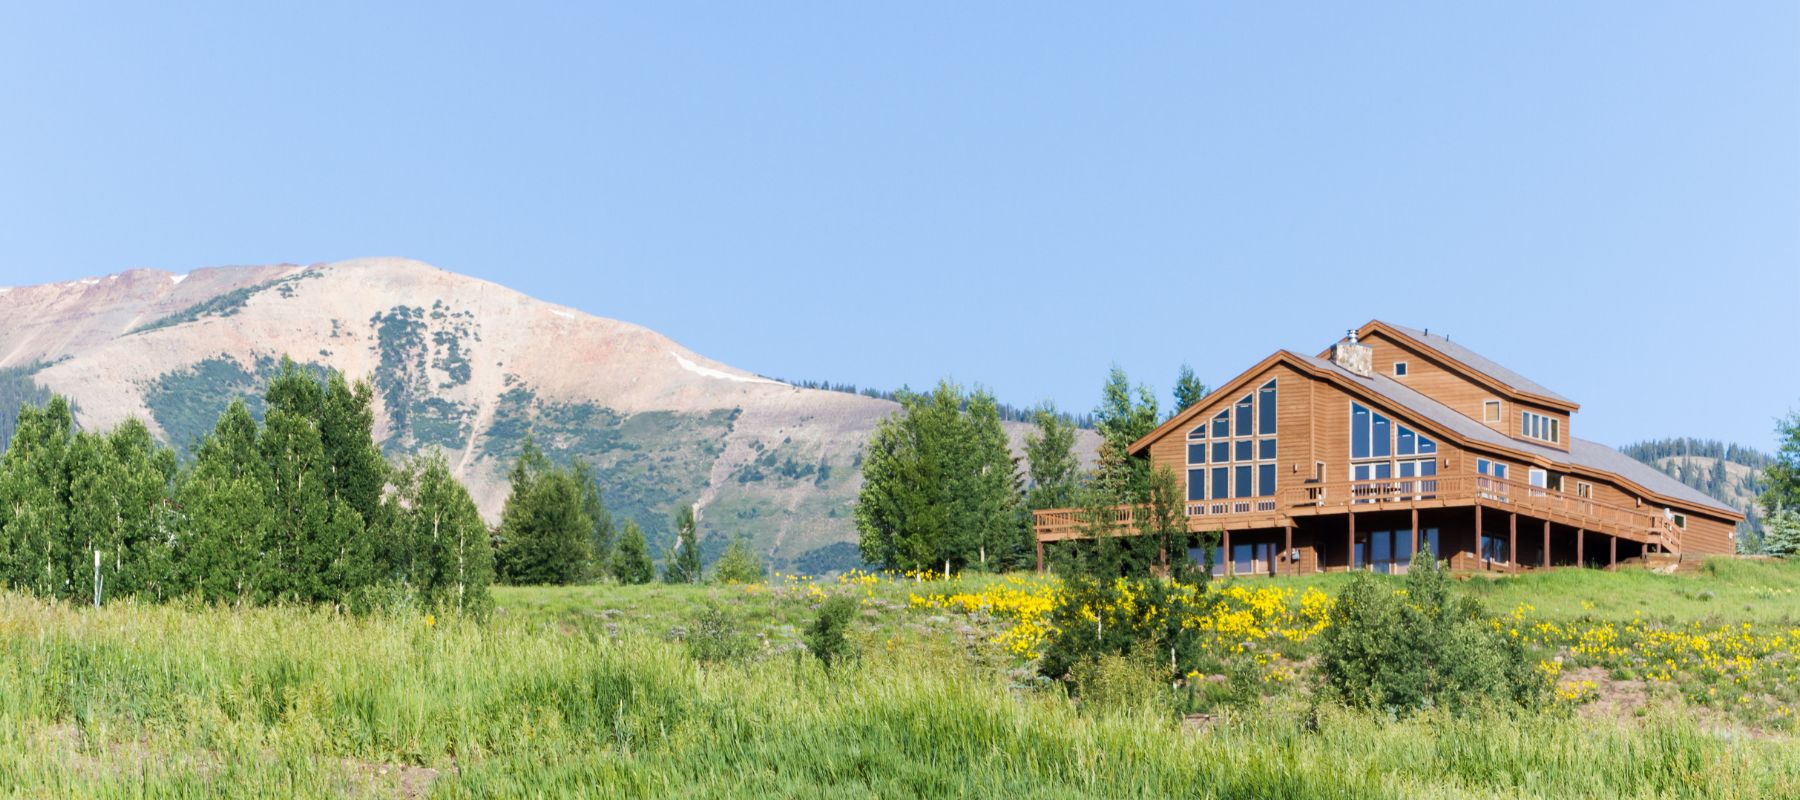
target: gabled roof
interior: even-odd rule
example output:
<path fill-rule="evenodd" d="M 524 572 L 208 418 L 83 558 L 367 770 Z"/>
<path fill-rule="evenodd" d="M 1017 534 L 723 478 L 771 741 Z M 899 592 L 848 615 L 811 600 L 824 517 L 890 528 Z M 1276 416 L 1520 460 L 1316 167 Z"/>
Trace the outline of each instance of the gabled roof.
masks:
<path fill-rule="evenodd" d="M 1574 411 L 1579 409 L 1579 404 L 1459 344 L 1440 334 L 1433 334 L 1373 319 L 1359 330 L 1359 338 L 1376 331 L 1384 332 L 1417 346 L 1436 353 L 1474 372 L 1477 376 L 1486 378 L 1519 394 Z"/>
<path fill-rule="evenodd" d="M 1511 453 L 1551 465 L 1606 474 L 1642 489 L 1645 493 L 1738 520 L 1744 515 L 1739 511 L 1655 469 L 1602 444 L 1572 437 L 1569 452 L 1509 437 L 1400 382 L 1383 375 L 1359 376 L 1327 359 L 1280 350 L 1211 394 L 1235 395 L 1275 363 L 1283 362 L 1378 402 L 1383 401 L 1417 420 L 1468 445 Z M 1169 420 L 1131 445 L 1128 452 L 1137 454 L 1162 437 L 1187 426 L 1206 404 L 1198 403 Z"/>

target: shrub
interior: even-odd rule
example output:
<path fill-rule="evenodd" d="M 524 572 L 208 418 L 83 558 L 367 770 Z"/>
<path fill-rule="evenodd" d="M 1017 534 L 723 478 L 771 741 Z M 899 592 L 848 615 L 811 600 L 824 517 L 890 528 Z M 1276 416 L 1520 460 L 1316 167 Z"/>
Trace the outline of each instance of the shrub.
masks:
<path fill-rule="evenodd" d="M 827 599 L 819 605 L 815 619 L 805 631 L 805 641 L 809 649 L 828 670 L 834 666 L 847 660 L 853 655 L 852 646 L 845 633 L 857 607 L 856 602 L 849 597 L 838 596 Z"/>
<path fill-rule="evenodd" d="M 1183 622 L 1190 615 L 1203 613 L 1213 600 L 1200 587 L 1157 579 L 1131 580 L 1122 578 L 1102 581 L 1076 576 L 1066 583 L 1065 596 L 1050 617 L 1054 631 L 1039 663 L 1040 674 L 1053 679 L 1069 678 L 1076 665 L 1108 656 L 1126 657 L 1137 653 L 1156 653 L 1155 663 L 1171 668 L 1167 680 L 1192 669 L 1202 655 L 1198 633 Z M 1154 615 L 1141 612 L 1153 608 L 1165 611 Z"/>
<path fill-rule="evenodd" d="M 1330 625 L 1323 634 L 1320 667 L 1327 689 L 1349 705 L 1405 715 L 1430 707 L 1443 707 L 1457 713 L 1473 706 L 1494 704 L 1536 707 L 1546 699 L 1548 686 L 1521 642 L 1499 633 L 1472 598 L 1453 596 L 1446 574 L 1430 557 L 1422 554 L 1414 559 L 1401 593 L 1368 573 L 1356 575 L 1337 597 Z"/>
<path fill-rule="evenodd" d="M 697 660 L 703 663 L 721 663 L 741 660 L 749 656 L 753 647 L 749 637 L 742 632 L 737 624 L 716 604 L 708 603 L 704 609 L 690 621 L 686 641 L 689 652 Z"/>
<path fill-rule="evenodd" d="M 714 567 L 713 580 L 718 583 L 756 583 L 764 580 L 763 566 L 742 538 L 734 538 Z"/>
<path fill-rule="evenodd" d="M 1074 665 L 1070 674 L 1071 682 L 1079 694 L 1081 712 L 1090 714 L 1129 713 L 1159 714 L 1168 711 L 1168 693 L 1164 678 L 1164 669 L 1151 654 L 1125 655 L 1106 654 L 1084 660 Z"/>

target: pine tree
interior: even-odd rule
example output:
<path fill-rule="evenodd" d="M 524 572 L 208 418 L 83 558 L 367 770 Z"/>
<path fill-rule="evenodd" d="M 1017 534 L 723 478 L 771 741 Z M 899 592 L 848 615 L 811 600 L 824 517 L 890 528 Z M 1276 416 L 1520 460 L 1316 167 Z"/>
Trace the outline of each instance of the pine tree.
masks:
<path fill-rule="evenodd" d="M 1139 385 L 1134 392 L 1125 371 L 1114 365 L 1103 388 L 1102 403 L 1095 411 L 1096 429 L 1102 440 L 1093 482 L 1097 490 L 1117 504 L 1134 504 L 1143 502 L 1148 496 L 1149 466 L 1148 460 L 1129 456 L 1129 446 L 1155 428 L 1159 417 L 1154 394 L 1146 385 Z"/>
<path fill-rule="evenodd" d="M 1763 552 L 1769 555 L 1788 557 L 1800 555 L 1800 512 L 1792 508 L 1780 507 L 1770 512 L 1764 523 L 1762 546 Z"/>
<path fill-rule="evenodd" d="M 647 543 L 642 529 L 632 520 L 626 520 L 622 527 L 612 566 L 612 575 L 621 584 L 634 585 L 648 583 L 655 579 L 655 567 L 649 555 Z"/>
<path fill-rule="evenodd" d="M 1173 391 L 1174 404 L 1169 413 L 1169 417 L 1172 418 L 1202 400 L 1209 390 L 1195 375 L 1191 367 L 1184 363 L 1181 367 Z"/>
<path fill-rule="evenodd" d="M 666 560 L 664 579 L 669 583 L 699 583 L 702 579 L 702 568 L 698 542 L 697 520 L 692 506 L 682 505 L 675 513 L 674 524 L 677 531 L 677 539 L 674 550 Z"/>
<path fill-rule="evenodd" d="M 989 393 L 977 391 L 967 403 L 967 423 L 971 462 L 967 471 L 969 488 L 963 497 L 952 499 L 973 505 L 971 517 L 978 533 L 977 550 L 973 562 L 985 570 L 1001 570 L 1022 565 L 1028 553 L 1032 552 L 1031 532 L 1023 511 L 1022 487 L 1017 460 L 1013 455 L 994 399 Z"/>
<path fill-rule="evenodd" d="M 1072 507 L 1075 502 L 1075 494 L 1079 484 L 1079 464 L 1073 450 L 1076 433 L 1075 426 L 1055 413 L 1054 407 L 1047 404 L 1035 411 L 1036 431 L 1026 436 L 1024 447 L 1029 470 L 1030 488 L 1027 498 L 1027 506 L 1034 510 Z"/>
<path fill-rule="evenodd" d="M 516 483 L 503 509 L 500 536 L 503 543 L 498 555 L 502 570 L 501 578 L 509 583 L 565 585 L 578 582 L 587 571 L 590 559 L 589 545 L 593 524 L 582 508 L 582 490 L 569 472 L 555 469 L 540 472 L 527 469 L 523 490 Z"/>
<path fill-rule="evenodd" d="M 577 457 L 572 461 L 572 474 L 582 489 L 582 508 L 593 522 L 590 540 L 590 563 L 588 567 L 588 578 L 593 579 L 606 574 L 615 545 L 615 533 L 613 521 L 603 502 L 601 489 L 594 468 L 584 459 Z"/>

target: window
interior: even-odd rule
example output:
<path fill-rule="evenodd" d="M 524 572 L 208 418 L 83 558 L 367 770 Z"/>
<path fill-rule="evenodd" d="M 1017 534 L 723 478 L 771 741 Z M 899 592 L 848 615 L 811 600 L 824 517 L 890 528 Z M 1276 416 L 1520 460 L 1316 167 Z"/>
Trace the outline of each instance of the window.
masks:
<path fill-rule="evenodd" d="M 1487 561 L 1499 563 L 1509 563 L 1508 538 L 1499 536 L 1484 534 L 1481 543 L 1481 557 Z"/>
<path fill-rule="evenodd" d="M 1669 518 L 1673 524 L 1677 527 L 1685 530 L 1687 519 L 1685 514 L 1669 512 Z"/>
<path fill-rule="evenodd" d="M 1396 441 L 1395 454 L 1401 456 L 1408 456 L 1432 454 L 1436 453 L 1436 446 L 1433 440 L 1403 425 L 1396 425 Z"/>
<path fill-rule="evenodd" d="M 1591 484 L 1584 482 L 1577 482 L 1576 489 L 1576 497 L 1584 499 L 1592 499 L 1593 495 L 1593 488 Z"/>
<path fill-rule="evenodd" d="M 1531 487 L 1540 490 L 1548 488 L 1548 476 L 1546 471 L 1542 469 L 1532 468 L 1528 470 L 1528 482 Z M 1546 493 L 1542 491 L 1532 491 L 1533 496 L 1542 496 Z"/>
<path fill-rule="evenodd" d="M 1544 415 L 1528 411 L 1522 411 L 1520 432 L 1523 437 L 1554 443 L 1560 442 L 1560 420 Z"/>
<path fill-rule="evenodd" d="M 1273 380 L 1263 385 L 1258 391 L 1257 426 L 1257 433 L 1263 435 L 1272 435 L 1276 433 L 1276 424 L 1278 415 L 1276 404 L 1276 384 Z"/>
<path fill-rule="evenodd" d="M 1392 423 L 1390 419 L 1359 404 L 1351 403 L 1351 421 L 1352 459 L 1383 458 L 1390 456 L 1392 451 Z"/>
<path fill-rule="evenodd" d="M 1506 479 L 1508 465 L 1483 458 L 1477 458 L 1477 470 L 1478 474 L 1500 479 Z"/>
<path fill-rule="evenodd" d="M 1408 363 L 1404 361 L 1396 361 L 1393 366 L 1393 372 L 1396 377 L 1405 377 L 1408 373 Z"/>
<path fill-rule="evenodd" d="M 1501 421 L 1501 405 L 1499 400 L 1488 400 L 1483 402 L 1483 418 L 1484 422 L 1493 423 L 1497 423 Z"/>
<path fill-rule="evenodd" d="M 1277 381 L 1271 380 L 1244 396 L 1200 426 L 1188 432 L 1189 500 L 1196 502 L 1274 496 L 1276 486 L 1276 457 Z M 1269 510 L 1273 505 L 1260 504 L 1260 510 Z M 1216 507 L 1210 513 L 1222 513 Z"/>

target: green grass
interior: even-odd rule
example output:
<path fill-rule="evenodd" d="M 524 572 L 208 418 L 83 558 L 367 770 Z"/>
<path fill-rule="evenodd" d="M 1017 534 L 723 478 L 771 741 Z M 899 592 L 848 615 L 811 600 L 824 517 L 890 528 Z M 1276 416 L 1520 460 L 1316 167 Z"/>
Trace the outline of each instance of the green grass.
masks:
<path fill-rule="evenodd" d="M 1528 717 L 1433 714 L 1398 722 L 1310 704 L 1302 693 L 1281 694 L 1190 729 L 1170 715 L 1079 710 L 1057 687 L 1026 680 L 972 618 L 906 608 L 912 583 L 870 587 L 501 587 L 490 620 L 431 619 L 416 611 L 354 619 L 308 608 L 232 609 L 118 603 L 96 611 L 0 593 L 0 797 L 142 797 L 935 797 L 1608 798 L 1756 798 L 1800 795 L 1800 747 L 1783 735 L 1748 737 L 1705 728 L 1678 708 L 1657 709 L 1633 723 L 1560 712 Z M 1729 618 L 1749 602 L 1764 621 L 1792 614 L 1800 598 L 1756 591 L 1800 584 L 1796 567 L 1726 562 L 1699 576 L 1567 573 L 1461 584 L 1498 608 L 1525 599 L 1547 614 L 1588 615 L 1581 598 L 1628 617 L 1642 599 L 1681 619 Z M 819 595 L 844 592 L 868 600 L 853 626 L 860 658 L 828 674 L 795 645 Z M 710 603 L 722 606 L 757 644 L 755 658 L 702 667 L 672 635 Z M 995 579 L 970 577 L 959 585 L 976 590 Z M 1330 588 L 1339 577 L 1305 579 Z"/>

